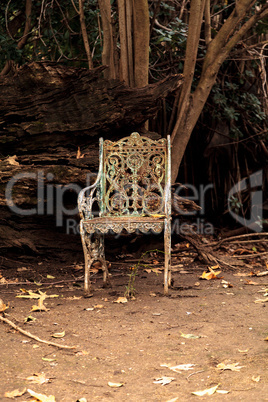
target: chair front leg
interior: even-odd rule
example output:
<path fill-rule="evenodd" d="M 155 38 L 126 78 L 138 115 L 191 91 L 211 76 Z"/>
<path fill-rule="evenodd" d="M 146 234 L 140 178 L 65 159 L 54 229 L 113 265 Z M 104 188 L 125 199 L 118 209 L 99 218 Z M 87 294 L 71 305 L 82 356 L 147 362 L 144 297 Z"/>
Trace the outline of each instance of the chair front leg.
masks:
<path fill-rule="evenodd" d="M 83 221 L 80 221 L 80 232 L 82 243 L 84 255 L 85 265 L 84 286 L 84 296 L 87 297 L 91 297 L 93 294 L 91 290 L 90 272 L 90 268 L 94 260 L 94 258 L 92 255 L 91 235 L 88 234 L 85 230 L 83 225 Z"/>
<path fill-rule="evenodd" d="M 165 220 L 164 235 L 164 247 L 165 259 L 164 278 L 164 295 L 168 295 L 168 288 L 171 284 L 171 224 L 169 219 Z"/>

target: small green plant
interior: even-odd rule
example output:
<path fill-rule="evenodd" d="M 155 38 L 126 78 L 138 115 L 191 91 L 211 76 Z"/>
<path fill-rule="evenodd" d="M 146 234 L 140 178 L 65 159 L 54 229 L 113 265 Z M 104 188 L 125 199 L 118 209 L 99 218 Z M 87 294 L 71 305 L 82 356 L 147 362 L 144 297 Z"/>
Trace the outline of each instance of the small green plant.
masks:
<path fill-rule="evenodd" d="M 238 199 L 237 197 L 233 196 L 232 195 L 229 199 L 230 206 L 232 210 L 233 210 L 238 214 L 243 205 L 242 204 Z"/>
<path fill-rule="evenodd" d="M 152 250 L 149 250 L 143 253 L 139 259 L 139 260 L 134 266 L 130 268 L 132 273 L 128 274 L 129 278 L 128 285 L 127 283 L 126 290 L 124 296 L 127 297 L 134 297 L 136 293 L 135 284 L 135 280 L 138 273 L 138 269 L 141 267 L 145 268 L 149 267 L 150 269 L 150 265 L 141 263 L 146 254 L 154 252 L 164 253 L 163 251 L 156 249 Z"/>

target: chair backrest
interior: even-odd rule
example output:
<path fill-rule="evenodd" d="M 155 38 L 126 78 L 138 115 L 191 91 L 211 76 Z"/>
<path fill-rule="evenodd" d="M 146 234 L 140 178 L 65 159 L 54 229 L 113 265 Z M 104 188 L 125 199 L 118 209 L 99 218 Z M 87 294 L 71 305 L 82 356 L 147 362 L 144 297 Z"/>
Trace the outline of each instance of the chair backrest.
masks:
<path fill-rule="evenodd" d="M 167 201 L 169 200 L 170 186 L 170 138 L 165 139 L 155 140 L 142 136 L 135 132 L 130 135 L 116 142 L 112 142 L 108 140 L 101 143 L 102 149 L 100 149 L 102 156 L 102 172 L 100 186 L 100 190 L 101 212 L 102 216 L 147 216 L 167 213 Z"/>

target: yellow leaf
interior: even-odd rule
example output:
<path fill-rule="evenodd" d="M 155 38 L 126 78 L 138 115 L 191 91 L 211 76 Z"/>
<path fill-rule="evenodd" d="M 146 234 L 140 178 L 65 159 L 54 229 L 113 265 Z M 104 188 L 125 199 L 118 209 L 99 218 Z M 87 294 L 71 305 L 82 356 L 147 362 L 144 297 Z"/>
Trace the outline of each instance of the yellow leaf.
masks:
<path fill-rule="evenodd" d="M 115 301 L 113 302 L 118 303 L 127 303 L 128 301 L 126 297 L 117 297 L 119 298 Z"/>
<path fill-rule="evenodd" d="M 261 378 L 260 376 L 252 376 L 251 380 L 252 378 L 252 381 L 257 382 L 259 382 Z"/>
<path fill-rule="evenodd" d="M 55 279 L 55 277 L 53 276 L 48 274 L 47 277 L 47 279 Z"/>
<path fill-rule="evenodd" d="M 181 333 L 181 337 L 188 339 L 197 339 L 201 337 L 202 336 L 191 334 L 185 334 L 180 331 Z"/>
<path fill-rule="evenodd" d="M 42 357 L 42 359 L 43 361 L 52 362 L 56 360 L 55 358 L 48 358 Z"/>
<path fill-rule="evenodd" d="M 268 341 L 268 336 L 263 340 Z"/>
<path fill-rule="evenodd" d="M 108 382 L 108 386 L 112 388 L 118 388 L 123 386 L 123 383 L 118 383 Z"/>
<path fill-rule="evenodd" d="M 44 402 L 56 402 L 55 397 L 52 395 L 47 396 L 43 394 L 39 394 L 29 389 L 27 389 L 27 391 L 28 393 L 39 401 Z"/>
<path fill-rule="evenodd" d="M 84 350 L 80 351 L 74 354 L 77 356 L 82 356 L 89 355 L 89 352 Z"/>
<path fill-rule="evenodd" d="M 29 322 L 36 321 L 36 318 L 31 316 L 30 314 L 29 316 L 24 319 L 24 322 Z"/>
<path fill-rule="evenodd" d="M 200 391 L 192 392 L 192 394 L 199 396 L 212 395 L 214 394 L 219 386 L 219 383 L 218 385 L 211 388 Z"/>
<path fill-rule="evenodd" d="M 212 279 L 217 279 L 217 275 L 218 275 L 222 272 L 220 271 L 215 271 L 211 268 L 209 266 L 209 272 L 204 271 L 200 278 L 201 279 L 211 280 Z M 219 266 L 214 266 L 217 267 Z"/>
<path fill-rule="evenodd" d="M 16 397 L 22 396 L 26 391 L 26 388 L 25 388 L 21 391 L 18 390 L 20 389 L 16 389 L 12 391 L 9 391 L 5 392 L 4 396 L 7 398 L 12 398 L 12 399 Z"/>
<path fill-rule="evenodd" d="M 151 214 L 150 216 L 154 218 L 161 218 L 165 216 L 164 214 Z"/>
<path fill-rule="evenodd" d="M 45 374 L 42 373 L 40 374 L 37 373 L 32 376 L 27 377 L 26 380 L 31 382 L 32 383 L 39 384 L 43 384 L 47 382 L 49 382 L 49 378 L 46 378 Z"/>
<path fill-rule="evenodd" d="M 248 349 L 242 350 L 238 349 L 239 352 L 242 353 L 246 353 L 250 350 Z"/>
<path fill-rule="evenodd" d="M 263 303 L 268 302 L 268 297 L 264 299 L 259 299 L 255 300 L 254 304 L 255 303 Z"/>
<path fill-rule="evenodd" d="M 0 297 L 0 312 L 4 312 L 5 310 L 9 308 L 9 305 L 6 305 Z"/>
<path fill-rule="evenodd" d="M 31 311 L 48 311 L 48 309 L 44 306 L 43 301 L 45 300 L 46 296 L 46 295 L 44 292 L 40 297 L 38 301 L 38 305 L 33 305 Z"/>
<path fill-rule="evenodd" d="M 61 338 L 65 336 L 65 331 L 57 333 L 54 333 L 52 336 L 52 337 L 57 338 Z"/>

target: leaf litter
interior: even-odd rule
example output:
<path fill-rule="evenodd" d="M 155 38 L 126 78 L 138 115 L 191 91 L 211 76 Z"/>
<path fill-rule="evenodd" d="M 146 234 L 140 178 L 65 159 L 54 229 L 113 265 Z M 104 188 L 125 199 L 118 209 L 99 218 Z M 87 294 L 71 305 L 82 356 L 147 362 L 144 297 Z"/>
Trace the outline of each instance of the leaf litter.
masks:
<path fill-rule="evenodd" d="M 193 367 L 196 365 L 194 364 L 183 364 L 175 366 L 173 366 L 170 364 L 161 364 L 161 367 L 166 367 L 175 372 L 180 373 L 182 371 L 193 370 Z"/>
<path fill-rule="evenodd" d="M 156 378 L 154 382 L 152 383 L 157 384 L 161 384 L 162 386 L 170 384 L 174 379 L 175 381 L 175 378 L 174 377 L 170 377 L 164 376 L 162 377 Z"/>

